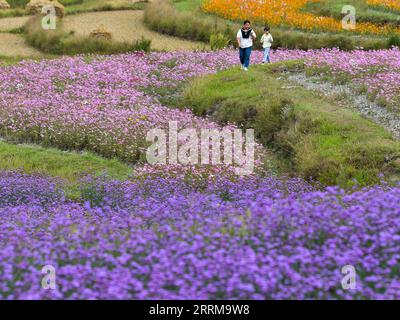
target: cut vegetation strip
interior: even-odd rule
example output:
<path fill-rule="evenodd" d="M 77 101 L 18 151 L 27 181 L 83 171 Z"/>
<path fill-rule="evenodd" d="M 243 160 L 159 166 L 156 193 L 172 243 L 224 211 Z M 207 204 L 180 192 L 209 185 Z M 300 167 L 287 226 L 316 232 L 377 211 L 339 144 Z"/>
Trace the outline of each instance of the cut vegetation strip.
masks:
<path fill-rule="evenodd" d="M 258 138 L 264 145 L 274 148 L 295 172 L 305 178 L 311 178 L 330 185 L 352 186 L 356 179 L 360 185 L 369 185 L 379 181 L 381 172 L 392 178 L 397 178 L 399 174 L 398 158 L 400 154 L 400 145 L 382 128 L 354 112 L 326 100 L 312 92 L 285 80 L 282 74 L 282 70 L 302 68 L 303 63 L 292 61 L 269 66 L 256 66 L 248 73 L 244 73 L 237 69 L 233 69 L 193 81 L 184 92 L 182 104 L 189 107 L 198 115 L 207 115 L 221 123 L 234 122 L 246 128 L 254 128 Z"/>

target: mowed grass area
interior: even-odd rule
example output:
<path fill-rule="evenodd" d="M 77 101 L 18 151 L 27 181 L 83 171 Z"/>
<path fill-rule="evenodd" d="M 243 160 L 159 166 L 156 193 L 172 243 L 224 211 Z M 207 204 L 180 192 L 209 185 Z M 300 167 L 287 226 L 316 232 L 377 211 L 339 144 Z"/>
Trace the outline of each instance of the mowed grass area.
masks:
<path fill-rule="evenodd" d="M 308 179 L 311 178 L 328 185 L 353 186 L 356 180 L 359 185 L 369 185 L 379 182 L 381 172 L 396 180 L 400 172 L 394 160 L 400 157 L 400 144 L 379 126 L 348 109 L 338 105 L 316 93 L 295 85 L 285 79 L 282 70 L 301 70 L 304 64 L 299 60 L 266 66 L 254 66 L 249 73 L 242 72 L 236 68 L 200 79 L 193 80 L 184 91 L 181 104 L 190 107 L 197 115 L 208 116 L 221 123 L 235 122 L 243 128 L 254 128 L 257 138 L 265 145 L 275 150 L 281 159 L 281 171 L 287 171 Z"/>
<path fill-rule="evenodd" d="M 73 185 L 81 178 L 89 174 L 97 175 L 102 174 L 106 174 L 111 177 L 122 180 L 128 178 L 132 172 L 132 168 L 116 159 L 107 159 L 88 152 L 80 152 L 62 151 L 52 148 L 46 148 L 34 145 L 20 144 L 11 144 L 0 140 L 0 170 L 20 170 L 25 173 L 39 173 L 61 178 Z"/>

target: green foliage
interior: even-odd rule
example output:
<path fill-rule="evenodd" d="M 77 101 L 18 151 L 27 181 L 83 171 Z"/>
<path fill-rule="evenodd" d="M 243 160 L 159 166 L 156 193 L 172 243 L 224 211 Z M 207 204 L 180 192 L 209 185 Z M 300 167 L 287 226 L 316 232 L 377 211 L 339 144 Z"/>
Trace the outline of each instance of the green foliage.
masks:
<path fill-rule="evenodd" d="M 219 50 L 228 47 L 230 40 L 228 37 L 223 34 L 219 33 L 215 34 L 211 34 L 210 39 L 210 44 L 211 50 Z"/>
<path fill-rule="evenodd" d="M 391 35 L 388 39 L 387 45 L 389 49 L 390 48 L 394 46 L 399 47 L 400 47 L 400 36 L 398 35 Z"/>
<path fill-rule="evenodd" d="M 25 9 L 21 8 L 11 8 L 13 9 L 4 10 L 0 10 L 0 18 L 13 17 L 19 17 L 28 15 L 28 13 Z"/>
<path fill-rule="evenodd" d="M 152 40 L 146 39 L 146 38 L 142 36 L 141 39 L 135 41 L 134 46 L 134 51 L 139 51 L 150 52 L 151 50 L 151 48 Z"/>
<path fill-rule="evenodd" d="M 31 0 L 7 0 L 7 1 L 11 8 L 25 8 L 26 4 Z"/>

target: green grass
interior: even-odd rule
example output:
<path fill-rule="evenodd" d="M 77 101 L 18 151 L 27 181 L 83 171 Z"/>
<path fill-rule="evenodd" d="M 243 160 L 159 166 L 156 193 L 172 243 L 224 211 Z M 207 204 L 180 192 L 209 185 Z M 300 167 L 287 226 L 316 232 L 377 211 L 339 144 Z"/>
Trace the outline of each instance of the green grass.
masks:
<path fill-rule="evenodd" d="M 199 10 L 200 6 L 201 6 L 202 0 L 173 0 L 174 3 L 177 9 L 182 12 L 191 12 L 194 10 Z"/>
<path fill-rule="evenodd" d="M 148 0 L 144 0 L 139 2 L 135 2 L 123 4 L 113 3 L 109 1 L 103 0 L 83 0 L 83 2 L 66 6 L 65 10 L 67 14 L 74 14 L 88 12 L 104 11 L 121 10 L 140 10 L 144 9 L 145 5 L 147 4 Z"/>
<path fill-rule="evenodd" d="M 284 80 L 277 80 L 277 77 L 283 77 L 282 70 L 287 69 L 295 70 L 303 68 L 303 63 L 299 61 L 252 67 L 250 72 L 245 73 L 236 68 L 195 80 L 185 89 L 180 103 L 191 108 L 197 115 L 207 115 L 221 123 L 233 122 L 244 128 L 254 128 L 258 140 L 266 146 L 276 151 L 282 161 L 281 171 L 288 171 L 307 179 L 311 178 L 328 185 L 352 186 L 355 180 L 361 185 L 369 185 L 379 182 L 379 173 L 386 173 L 389 178 L 397 177 L 400 173 L 398 168 L 393 168 L 390 159 L 400 158 L 400 144 L 392 139 L 390 135 L 377 125 L 365 119 L 353 112 L 301 87 L 296 87 Z"/>
<path fill-rule="evenodd" d="M 26 173 L 39 173 L 64 179 L 71 183 L 75 183 L 82 177 L 88 174 L 98 175 L 105 173 L 114 178 L 119 179 L 126 179 L 132 172 L 132 168 L 116 159 L 106 159 L 88 152 L 78 152 L 62 151 L 51 148 L 45 148 L 34 145 L 21 145 L 11 144 L 0 140 L 0 170 L 21 170 Z"/>
<path fill-rule="evenodd" d="M 0 11 L 0 18 L 13 17 L 18 17 L 28 15 L 28 12 L 24 9 L 18 8 L 14 8 L 12 9 L 4 10 Z"/>
<path fill-rule="evenodd" d="M 13 57 L 0 55 L 0 67 L 3 66 L 13 65 L 17 64 L 21 61 L 25 59 L 26 59 L 26 57 L 22 57 L 14 56 Z"/>
<path fill-rule="evenodd" d="M 381 7 L 376 7 L 368 6 L 365 0 L 322 0 L 319 2 L 309 2 L 307 6 L 302 10 L 304 11 L 311 12 L 317 15 L 328 16 L 333 17 L 337 19 L 341 19 L 342 17 L 341 11 L 343 6 L 348 5 L 353 5 L 356 9 L 356 16 L 358 21 L 360 22 L 383 23 L 387 23 L 395 25 L 400 25 L 400 17 L 399 12 L 394 11 L 389 8 Z"/>
<path fill-rule="evenodd" d="M 139 2 L 125 3 L 126 4 L 116 3 L 112 3 L 111 1 L 103 0 L 59 0 L 65 7 L 65 12 L 68 14 L 75 14 L 80 13 L 101 11 L 124 10 L 143 10 L 148 1 L 149 0 L 144 0 Z M 29 12 L 24 9 L 29 0 L 11 0 L 7 2 L 9 3 L 12 9 L 0 11 L 0 18 L 11 17 L 15 17 L 29 15 Z"/>

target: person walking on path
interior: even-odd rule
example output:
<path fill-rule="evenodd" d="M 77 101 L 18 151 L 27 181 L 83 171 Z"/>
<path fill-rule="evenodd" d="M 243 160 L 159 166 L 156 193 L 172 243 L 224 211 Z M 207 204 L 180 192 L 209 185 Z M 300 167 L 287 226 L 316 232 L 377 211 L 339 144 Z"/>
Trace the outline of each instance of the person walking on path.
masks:
<path fill-rule="evenodd" d="M 262 43 L 264 50 L 263 64 L 264 63 L 271 63 L 270 58 L 270 52 L 273 41 L 273 38 L 270 32 L 270 28 L 268 26 L 264 28 L 264 33 L 261 39 L 261 43 Z"/>
<path fill-rule="evenodd" d="M 241 66 L 242 70 L 248 71 L 248 70 L 250 63 L 250 59 L 252 50 L 253 42 L 256 38 L 256 34 L 252 28 L 251 30 L 251 24 L 249 20 L 245 20 L 243 26 L 237 33 L 237 38 L 239 49 L 240 58 Z"/>

